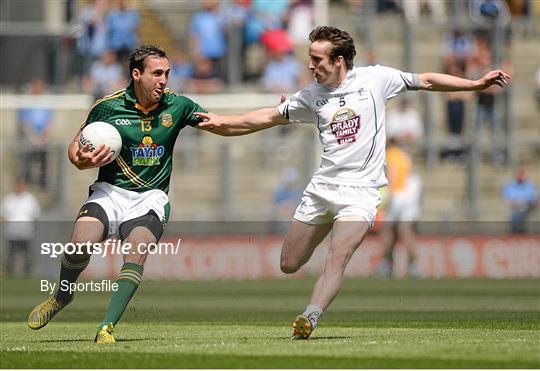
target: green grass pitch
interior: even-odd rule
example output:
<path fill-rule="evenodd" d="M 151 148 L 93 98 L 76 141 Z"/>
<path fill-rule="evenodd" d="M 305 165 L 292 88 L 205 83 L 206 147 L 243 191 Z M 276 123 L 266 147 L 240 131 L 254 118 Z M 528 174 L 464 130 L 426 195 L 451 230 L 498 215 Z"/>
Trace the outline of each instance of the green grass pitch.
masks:
<path fill-rule="evenodd" d="M 28 329 L 25 320 L 32 307 L 47 297 L 39 291 L 39 281 L 26 279 L 1 281 L 1 321 L 0 368 L 540 368 L 540 280 L 442 280 L 347 279 L 340 294 L 322 319 L 309 341 L 290 341 L 290 323 L 308 302 L 315 278 L 259 281 L 144 282 L 115 331 L 118 342 L 112 346 L 96 345 L 92 341 L 96 328 L 105 311 L 109 294 L 78 293 L 74 302 L 39 332 Z"/>

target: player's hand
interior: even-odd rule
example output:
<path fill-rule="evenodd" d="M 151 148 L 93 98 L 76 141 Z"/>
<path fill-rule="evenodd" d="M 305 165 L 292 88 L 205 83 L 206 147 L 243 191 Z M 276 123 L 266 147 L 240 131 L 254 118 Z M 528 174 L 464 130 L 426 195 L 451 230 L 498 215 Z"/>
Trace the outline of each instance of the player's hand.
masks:
<path fill-rule="evenodd" d="M 285 94 L 281 94 L 281 96 L 280 101 L 278 105 L 283 103 L 287 98 Z"/>
<path fill-rule="evenodd" d="M 494 70 L 489 72 L 480 79 L 478 80 L 479 86 L 479 90 L 483 90 L 488 88 L 493 85 L 497 85 L 501 87 L 507 86 L 511 78 L 510 75 L 501 70 Z"/>
<path fill-rule="evenodd" d="M 194 115 L 203 120 L 203 121 L 198 124 L 198 127 L 204 130 L 208 130 L 211 131 L 215 129 L 217 127 L 223 126 L 225 124 L 219 115 L 210 112 L 206 113 L 200 112 L 195 112 Z"/>
<path fill-rule="evenodd" d="M 75 166 L 81 170 L 85 169 L 101 167 L 111 162 L 113 154 L 110 150 L 110 147 L 103 144 L 99 145 L 94 151 L 90 151 L 89 144 L 86 144 L 77 151 L 76 155 Z"/>

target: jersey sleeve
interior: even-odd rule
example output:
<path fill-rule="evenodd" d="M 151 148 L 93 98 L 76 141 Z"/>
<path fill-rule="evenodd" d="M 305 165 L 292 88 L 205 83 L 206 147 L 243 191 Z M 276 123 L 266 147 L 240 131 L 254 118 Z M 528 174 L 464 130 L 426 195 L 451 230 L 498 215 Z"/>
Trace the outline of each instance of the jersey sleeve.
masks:
<path fill-rule="evenodd" d="M 184 119 L 184 123 L 190 126 L 195 127 L 203 120 L 194 115 L 195 112 L 201 112 L 206 113 L 207 111 L 198 104 L 186 97 L 182 96 L 178 96 L 177 100 L 177 104 L 179 104 L 183 107 Z"/>
<path fill-rule="evenodd" d="M 374 71 L 373 75 L 376 79 L 377 87 L 385 101 L 386 102 L 393 98 L 401 92 L 408 90 L 413 90 L 414 75 L 409 72 L 405 72 L 392 68 L 378 65 L 373 67 Z"/>
<path fill-rule="evenodd" d="M 277 108 L 280 114 L 284 116 L 287 119 L 292 122 L 316 122 L 316 115 L 310 107 L 310 96 L 305 88 L 291 96 L 278 106 Z"/>

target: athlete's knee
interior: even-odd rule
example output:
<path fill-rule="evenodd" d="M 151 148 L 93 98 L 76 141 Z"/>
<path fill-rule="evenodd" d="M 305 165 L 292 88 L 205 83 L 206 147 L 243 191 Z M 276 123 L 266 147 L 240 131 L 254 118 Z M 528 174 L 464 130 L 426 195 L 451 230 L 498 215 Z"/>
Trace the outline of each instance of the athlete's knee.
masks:
<path fill-rule="evenodd" d="M 88 259 L 94 251 L 94 244 L 98 243 L 102 241 L 102 235 L 103 231 L 97 230 L 83 231 L 85 230 L 74 231 L 74 232 L 69 243 L 77 248 L 73 251 L 66 249 L 63 255 L 69 256 L 68 259 L 72 261 L 83 261 Z"/>
<path fill-rule="evenodd" d="M 97 243 L 102 241 L 107 238 L 105 231 L 105 227 L 103 223 L 97 219 L 91 218 L 86 219 L 82 218 L 76 221 L 75 225 L 70 242 L 75 243 L 84 243 L 88 242 L 93 243 Z"/>
<path fill-rule="evenodd" d="M 293 264 L 289 264 L 286 262 L 281 262 L 280 268 L 283 273 L 290 274 L 297 272 L 300 267 L 300 266 Z"/>
<path fill-rule="evenodd" d="M 101 233 L 97 232 L 90 231 L 86 231 L 84 232 L 74 233 L 70 241 L 71 243 L 80 245 L 81 244 L 85 244 L 89 243 L 91 244 L 98 243 L 102 241 L 101 237 Z"/>
<path fill-rule="evenodd" d="M 155 246 L 156 240 L 153 234 L 147 229 L 143 227 L 134 228 L 126 239 L 123 243 L 129 247 L 129 252 L 124 255 L 124 263 L 135 263 L 143 266 L 147 258 L 148 254 L 152 249 Z"/>
<path fill-rule="evenodd" d="M 282 256 L 281 259 L 280 264 L 280 268 L 283 273 L 290 274 L 297 272 L 301 267 L 303 265 L 300 261 L 287 257 Z"/>
<path fill-rule="evenodd" d="M 280 259 L 280 268 L 283 273 L 289 274 L 294 273 L 302 266 L 298 264 L 298 260 L 293 258 L 292 249 L 290 244 L 288 243 L 289 239 L 287 237 L 282 248 Z"/>

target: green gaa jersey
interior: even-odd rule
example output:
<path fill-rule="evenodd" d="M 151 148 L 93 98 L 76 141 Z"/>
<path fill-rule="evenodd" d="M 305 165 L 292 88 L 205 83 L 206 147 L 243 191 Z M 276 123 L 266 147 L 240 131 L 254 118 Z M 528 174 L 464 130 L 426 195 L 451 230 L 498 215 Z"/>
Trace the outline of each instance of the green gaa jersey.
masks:
<path fill-rule="evenodd" d="M 122 148 L 118 157 L 112 162 L 100 168 L 97 182 L 105 182 L 127 190 L 141 192 L 156 189 L 168 192 L 172 167 L 173 147 L 181 129 L 187 125 L 196 126 L 200 120 L 192 113 L 197 112 L 206 112 L 203 108 L 189 99 L 166 90 L 160 101 L 147 109 L 140 106 L 135 99 L 134 88 L 132 83 L 129 87 L 97 101 L 81 128 L 95 121 L 104 121 L 115 127 L 120 133 L 122 140 Z"/>

